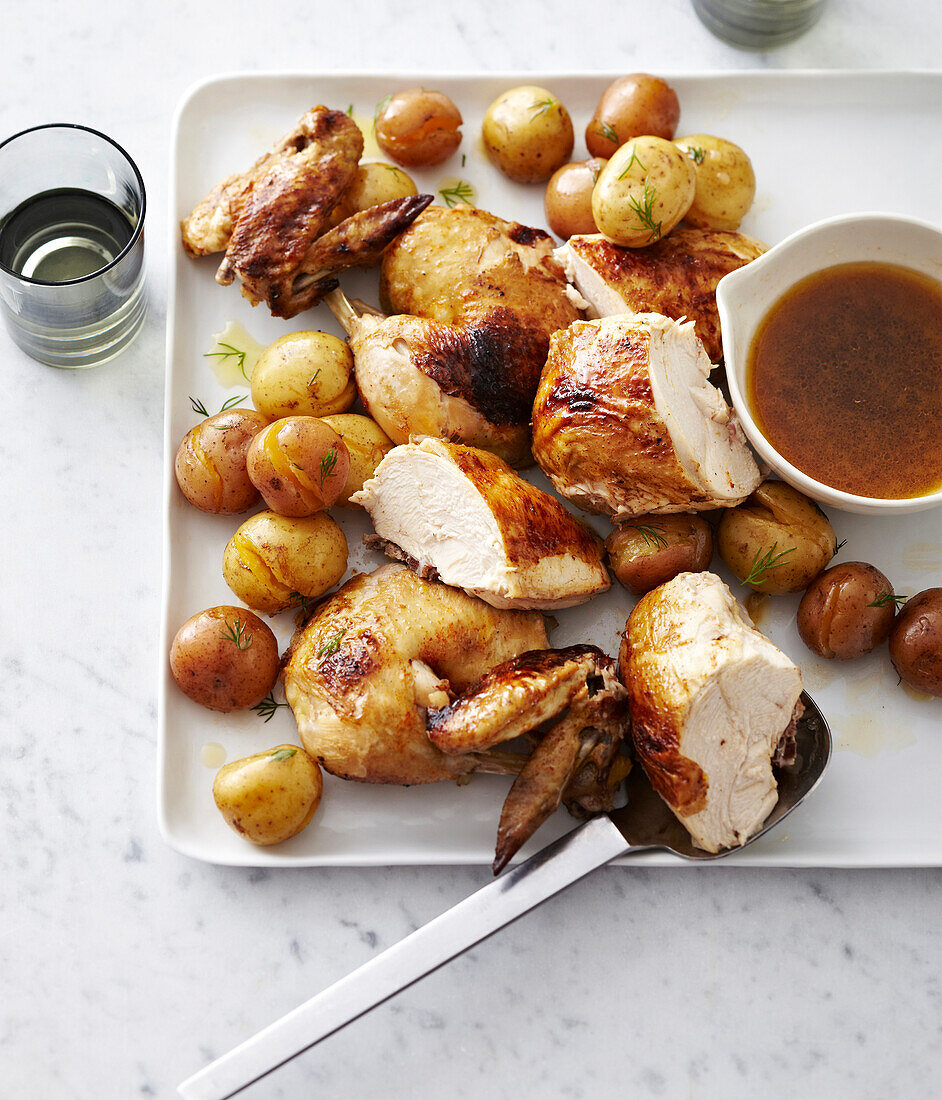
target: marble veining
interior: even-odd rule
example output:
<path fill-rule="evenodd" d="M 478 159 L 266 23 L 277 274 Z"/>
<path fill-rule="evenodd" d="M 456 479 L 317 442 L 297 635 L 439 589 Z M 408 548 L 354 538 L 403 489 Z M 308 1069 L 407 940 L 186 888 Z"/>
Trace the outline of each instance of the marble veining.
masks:
<path fill-rule="evenodd" d="M 18 1100 L 172 1097 L 181 1079 L 488 881 L 487 868 L 373 868 L 274 872 L 209 866 L 180 857 L 163 844 L 155 824 L 155 670 L 160 577 L 160 521 L 169 136 L 174 106 L 190 83 L 218 72 L 237 70 L 737 70 L 755 68 L 934 68 L 942 45 L 942 15 L 929 0 L 834 0 L 809 37 L 767 55 L 741 53 L 709 37 L 684 0 L 609 0 L 585 7 L 550 0 L 332 5 L 288 0 L 267 11 L 234 0 L 154 5 L 57 0 L 49 5 L 6 5 L 0 54 L 7 79 L 0 107 L 0 137 L 43 121 L 76 120 L 103 130 L 129 148 L 146 179 L 149 316 L 142 337 L 124 358 L 88 372 L 56 371 L 29 361 L 0 333 L 5 418 L 0 453 L 4 469 L 0 682 L 0 1096 Z M 463 1098 L 871 1098 L 875 1100 L 941 1095 L 940 872 L 738 871 L 728 864 L 700 870 L 610 868 L 596 873 L 244 1094 L 254 1100 L 329 1095 L 360 1100 Z"/>

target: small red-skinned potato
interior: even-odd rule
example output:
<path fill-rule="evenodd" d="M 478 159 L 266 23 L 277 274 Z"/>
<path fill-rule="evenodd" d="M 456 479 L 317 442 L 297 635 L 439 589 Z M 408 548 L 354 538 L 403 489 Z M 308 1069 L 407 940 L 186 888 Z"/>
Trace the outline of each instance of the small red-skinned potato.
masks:
<path fill-rule="evenodd" d="M 349 470 L 349 455 L 340 435 L 321 419 L 307 415 L 282 418 L 269 425 L 253 439 L 247 455 L 248 475 L 259 491 L 269 509 L 281 515 L 297 517 L 311 515 L 332 505 L 343 490 Z"/>
<path fill-rule="evenodd" d="M 607 162 L 603 159 L 591 158 L 584 161 L 568 163 L 557 170 L 549 180 L 544 196 L 544 209 L 549 227 L 553 233 L 565 240 L 574 235 L 597 233 L 598 229 L 592 213 L 592 193 L 600 172 Z"/>
<path fill-rule="evenodd" d="M 174 469 L 177 483 L 187 500 L 202 511 L 215 514 L 236 514 L 250 508 L 258 500 L 258 491 L 247 474 L 247 453 L 253 437 L 269 423 L 265 416 L 251 409 L 235 408 L 206 418 L 188 432 L 179 445 L 175 458 Z"/>
<path fill-rule="evenodd" d="M 280 663 L 277 640 L 269 627 L 256 615 L 242 607 L 223 605 L 205 609 L 191 617 L 177 631 L 170 649 L 170 669 L 176 683 L 193 701 L 211 710 L 227 712 L 251 708 L 261 701 L 272 689 L 279 673 Z"/>
<path fill-rule="evenodd" d="M 399 164 L 414 167 L 430 167 L 443 162 L 457 150 L 462 138 L 460 127 L 463 121 L 460 112 L 450 98 L 443 93 L 416 87 L 399 92 L 382 101 L 377 110 L 374 125 L 376 140 L 383 152 Z"/>
<path fill-rule="evenodd" d="M 852 561 L 839 564 L 827 569 L 812 581 L 802 597 L 797 614 L 797 626 L 803 640 L 813 652 L 824 658 L 853 659 L 868 653 L 888 637 L 893 626 L 896 608 L 892 586 L 883 573 L 868 563 Z"/>
<path fill-rule="evenodd" d="M 278 844 L 296 835 L 309 824 L 320 803 L 323 782 L 319 765 L 298 745 L 283 744 L 224 765 L 216 775 L 213 785 L 214 801 L 228 825 L 241 836 L 255 844 L 262 846 Z"/>
<path fill-rule="evenodd" d="M 624 142 L 641 135 L 649 135 L 669 139 L 673 138 L 680 115 L 680 106 L 676 91 L 661 78 L 646 73 L 636 73 L 619 78 L 612 82 L 604 92 L 586 129 L 585 137 L 588 150 L 593 156 L 609 158 Z"/>
<path fill-rule="evenodd" d="M 611 567 L 620 583 L 636 596 L 641 596 L 683 572 L 701 572 L 709 567 L 713 554 L 713 535 L 708 522 L 700 516 L 684 514 L 638 516 L 629 522 L 615 528 L 605 541 Z"/>
<path fill-rule="evenodd" d="M 920 592 L 906 602 L 899 614 L 890 637 L 889 648 L 890 657 L 901 679 L 915 690 L 942 698 L 942 588 L 937 587 Z"/>

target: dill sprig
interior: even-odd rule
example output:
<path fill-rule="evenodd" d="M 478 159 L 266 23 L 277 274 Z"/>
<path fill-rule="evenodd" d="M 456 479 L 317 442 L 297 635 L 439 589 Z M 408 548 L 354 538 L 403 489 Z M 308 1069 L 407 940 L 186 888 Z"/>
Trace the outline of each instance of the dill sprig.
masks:
<path fill-rule="evenodd" d="M 238 618 L 232 623 L 226 623 L 225 628 L 222 632 L 224 637 L 231 641 L 241 650 L 246 650 L 251 646 L 253 636 L 250 634 L 246 634 L 247 625 Z"/>
<path fill-rule="evenodd" d="M 754 586 L 762 581 L 764 574 L 780 566 L 788 555 L 795 551 L 794 545 L 776 555 L 777 543 L 773 543 L 771 547 L 763 553 L 762 547 L 756 551 L 749 573 L 742 582 L 745 585 L 750 585 Z"/>
<path fill-rule="evenodd" d="M 653 210 L 656 199 L 656 190 L 649 184 L 645 184 L 644 191 L 641 198 L 633 197 L 629 200 L 628 205 L 635 213 L 638 218 L 641 228 L 648 230 L 650 234 L 648 243 L 654 243 L 660 238 L 662 223 L 655 220 Z"/>
<path fill-rule="evenodd" d="M 309 388 L 313 386 L 321 372 L 321 368 L 317 368 L 314 372 L 308 381 L 307 386 Z"/>
<path fill-rule="evenodd" d="M 248 399 L 248 395 L 235 395 L 224 402 L 219 410 L 220 414 L 234 407 L 238 406 L 242 402 Z M 202 401 L 189 395 L 189 398 L 193 411 L 205 418 L 211 415 Z"/>
<path fill-rule="evenodd" d="M 336 446 L 332 446 L 328 452 L 322 458 L 320 464 L 320 486 L 323 487 L 325 480 L 332 475 L 336 467 L 338 455 Z"/>
<path fill-rule="evenodd" d="M 664 527 L 657 525 L 629 525 L 641 534 L 646 544 L 649 545 L 652 549 L 663 548 L 667 546 L 667 541 L 663 534 Z"/>
<path fill-rule="evenodd" d="M 373 122 L 374 133 L 376 124 L 380 115 L 389 104 L 392 98 L 392 92 L 383 97 L 377 104 L 374 113 Z"/>
<path fill-rule="evenodd" d="M 438 193 L 449 208 L 453 208 L 459 204 L 463 204 L 473 206 L 474 190 L 470 183 L 463 180 L 458 180 L 453 186 L 446 188 L 441 188 Z"/>
<path fill-rule="evenodd" d="M 877 597 L 870 603 L 866 606 L 878 608 L 885 606 L 892 602 L 897 608 L 907 601 L 906 596 L 896 594 L 890 591 L 886 591 Z"/>
<path fill-rule="evenodd" d="M 605 121 L 600 121 L 597 125 L 597 132 L 607 140 L 611 142 L 616 146 L 620 145 L 617 133 L 611 124 Z"/>
<path fill-rule="evenodd" d="M 843 539 L 837 543 L 835 549 L 835 554 L 843 548 L 847 544 L 847 539 Z"/>
<path fill-rule="evenodd" d="M 237 359 L 239 370 L 244 378 L 249 381 L 248 377 L 245 372 L 245 366 L 246 351 L 240 349 L 232 345 L 220 341 L 217 346 L 226 350 L 204 353 L 204 357 L 218 358 L 223 362 L 228 359 L 233 357 Z"/>
<path fill-rule="evenodd" d="M 337 633 L 330 638 L 322 645 L 317 654 L 319 659 L 327 658 L 335 654 L 340 647 L 340 643 L 346 632 L 346 629 Z"/>
<path fill-rule="evenodd" d="M 632 154 L 627 164 L 618 177 L 619 181 L 625 178 L 634 164 L 637 164 L 638 166 L 643 172 L 647 170 L 637 154 L 635 146 L 632 146 Z M 646 184 L 646 190 L 649 185 Z"/>
<path fill-rule="evenodd" d="M 267 723 L 274 715 L 279 708 L 288 707 L 287 702 L 280 702 L 275 700 L 272 691 L 265 698 L 251 708 L 255 712 Z"/>
<path fill-rule="evenodd" d="M 701 147 L 689 147 L 686 151 L 688 157 L 694 161 L 698 166 L 702 164 L 705 156 L 705 150 Z"/>
<path fill-rule="evenodd" d="M 298 749 L 294 748 L 281 748 L 270 755 L 270 760 L 278 762 L 283 761 L 291 758 L 297 753 Z M 287 704 L 279 704 L 283 706 Z"/>
<path fill-rule="evenodd" d="M 548 112 L 552 107 L 557 105 L 559 101 L 554 98 L 550 97 L 547 99 L 535 102 L 528 108 L 535 118 L 539 117 Z"/>

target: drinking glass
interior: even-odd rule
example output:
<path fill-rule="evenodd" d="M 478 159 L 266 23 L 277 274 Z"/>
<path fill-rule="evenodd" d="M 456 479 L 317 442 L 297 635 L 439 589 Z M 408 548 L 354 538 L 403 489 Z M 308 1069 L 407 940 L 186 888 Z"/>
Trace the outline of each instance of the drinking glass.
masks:
<path fill-rule="evenodd" d="M 793 40 L 809 29 L 820 17 L 826 0 L 692 0 L 694 9 L 703 24 L 718 37 L 735 46 L 750 49 L 764 49 L 780 45 Z"/>
<path fill-rule="evenodd" d="M 75 124 L 49 124 L 22 131 L 0 144 L 0 308 L 11 337 L 27 354 L 43 363 L 61 367 L 89 367 L 115 357 L 131 343 L 142 327 L 146 310 L 143 231 L 146 202 L 144 183 L 136 165 L 119 145 L 99 131 Z"/>

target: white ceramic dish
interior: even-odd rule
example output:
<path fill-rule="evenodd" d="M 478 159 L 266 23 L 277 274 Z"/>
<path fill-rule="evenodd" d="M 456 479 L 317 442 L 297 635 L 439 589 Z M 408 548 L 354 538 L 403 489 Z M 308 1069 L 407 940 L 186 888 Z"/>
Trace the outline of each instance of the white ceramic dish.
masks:
<path fill-rule="evenodd" d="M 942 229 L 914 219 L 876 213 L 843 215 L 808 226 L 773 247 L 758 260 L 725 277 L 718 286 L 716 296 L 722 327 L 724 358 L 731 397 L 752 447 L 781 478 L 820 503 L 855 513 L 890 516 L 927 509 L 942 503 L 942 491 L 905 499 L 876 499 L 844 492 L 813 479 L 787 461 L 771 444 L 754 420 L 747 396 L 747 366 L 750 347 L 762 320 L 783 294 L 802 279 L 840 263 L 876 262 L 903 266 L 938 280 L 942 278 Z"/>
<path fill-rule="evenodd" d="M 417 175 L 422 189 L 459 175 L 476 186 L 478 205 L 526 223 L 543 225 L 542 189 L 509 183 L 484 160 L 477 137 L 483 112 L 499 91 L 522 81 L 546 84 L 568 105 L 579 136 L 610 76 L 486 75 L 258 75 L 222 77 L 195 88 L 180 107 L 174 134 L 170 214 L 172 237 L 166 405 L 164 604 L 160 647 L 158 807 L 162 833 L 175 848 L 196 858 L 227 864 L 297 866 L 490 862 L 506 778 L 477 776 L 466 788 L 447 783 L 406 789 L 358 785 L 326 777 L 323 804 L 309 829 L 278 848 L 254 849 L 227 828 L 211 801 L 212 770 L 200 761 L 206 743 L 220 743 L 230 760 L 295 738 L 294 722 L 284 708 L 266 725 L 254 713 L 223 717 L 199 708 L 175 690 L 164 659 L 174 630 L 196 609 L 234 601 L 220 574 L 221 552 L 236 523 L 186 506 L 172 481 L 172 458 L 179 440 L 196 421 L 188 396 L 200 397 L 214 410 L 240 391 L 220 388 L 203 357 L 213 333 L 235 318 L 264 343 L 293 328 L 317 327 L 338 331 L 325 307 L 286 323 L 251 308 L 235 289 L 214 284 L 215 260 L 189 261 L 178 246 L 176 223 L 219 179 L 250 164 L 310 106 L 321 101 L 371 117 L 374 104 L 389 91 L 420 84 L 442 88 L 458 103 L 465 119 L 463 147 L 441 170 Z M 743 229 L 772 243 L 823 217 L 883 207 L 935 223 L 942 221 L 942 145 L 931 140 L 942 119 L 942 74 L 745 73 L 741 74 L 668 76 L 680 96 L 682 132 L 715 132 L 741 144 L 752 157 L 758 179 L 758 197 Z M 738 866 L 942 865 L 942 804 L 937 795 L 942 777 L 942 704 L 913 698 L 899 687 L 885 650 L 840 667 L 811 656 L 795 629 L 796 596 L 771 600 L 758 611 L 758 624 L 802 666 L 807 687 L 828 715 L 839 747 L 821 791 L 788 824 L 738 857 Z M 847 540 L 838 560 L 863 559 L 878 565 L 904 594 L 937 584 L 942 573 L 942 532 L 938 511 L 887 520 L 833 512 L 838 538 Z M 560 613 L 555 644 L 591 641 L 613 654 L 633 600 L 618 586 L 590 604 Z M 340 513 L 349 540 L 351 569 L 371 569 L 381 560 L 360 546 L 366 517 Z M 542 827 L 523 855 L 573 827 L 564 811 Z M 357 294 L 375 300 L 375 273 L 344 281 Z M 873 134 L 894 134 L 894 158 L 874 157 Z M 291 636 L 290 615 L 272 621 L 282 644 Z M 667 866 L 669 856 L 654 854 L 636 859 Z"/>

